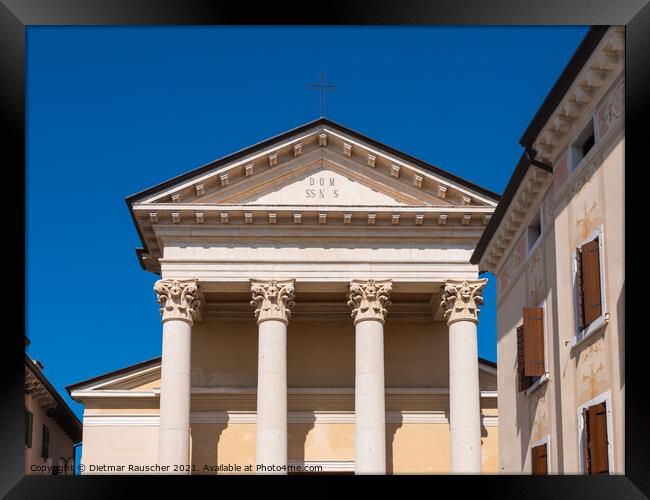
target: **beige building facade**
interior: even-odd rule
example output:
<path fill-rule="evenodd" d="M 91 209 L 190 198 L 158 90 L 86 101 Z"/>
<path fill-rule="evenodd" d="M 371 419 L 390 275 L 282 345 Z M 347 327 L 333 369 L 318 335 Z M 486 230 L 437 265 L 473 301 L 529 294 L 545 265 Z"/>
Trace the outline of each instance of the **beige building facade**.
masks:
<path fill-rule="evenodd" d="M 127 198 L 127 202 L 144 247 L 137 251 L 143 269 L 159 276 L 153 290 L 160 306 L 162 356 L 69 386 L 71 397 L 84 404 L 84 440 L 81 461 L 85 473 L 180 473 L 184 474 L 313 472 L 370 474 L 411 473 L 497 473 L 499 424 L 496 364 L 478 357 L 477 333 L 484 280 L 469 259 L 498 202 L 498 195 L 326 119 L 319 119 Z"/>
<path fill-rule="evenodd" d="M 624 29 L 617 27 L 592 27 L 520 142 L 527 150 L 514 173 L 493 218 L 471 259 L 482 271 L 491 273 L 497 279 L 498 395 L 500 413 L 499 470 L 504 473 L 567 474 L 624 474 L 624 417 L 625 395 L 624 364 L 624 72 Z"/>
<path fill-rule="evenodd" d="M 35 361 L 25 354 L 25 464 L 24 469 L 25 475 L 73 475 L 75 470 L 75 446 L 82 443 L 82 424 L 49 381 L 43 372 L 43 366 L 39 361 Z M 26 337 L 26 347 L 30 344 Z"/>

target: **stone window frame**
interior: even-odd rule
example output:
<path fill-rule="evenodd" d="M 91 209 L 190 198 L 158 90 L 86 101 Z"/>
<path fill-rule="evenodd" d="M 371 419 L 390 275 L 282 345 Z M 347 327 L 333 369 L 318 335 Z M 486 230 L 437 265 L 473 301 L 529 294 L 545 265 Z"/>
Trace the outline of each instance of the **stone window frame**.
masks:
<path fill-rule="evenodd" d="M 594 153 L 598 148 L 600 141 L 598 130 L 597 118 L 594 107 L 581 125 L 578 133 L 576 134 L 568 144 L 567 149 L 567 155 L 568 169 L 569 177 L 574 172 L 580 169 L 581 166 L 586 163 L 592 158 Z M 586 134 L 588 127 L 593 131 L 594 143 L 586 155 L 582 155 L 580 151 L 581 157 L 577 162 L 576 159 L 576 149 L 581 149 L 586 139 Z M 581 145 L 576 146 L 577 142 Z"/>
<path fill-rule="evenodd" d="M 578 426 L 578 440 L 579 462 L 579 473 L 584 475 L 588 472 L 585 470 L 584 441 L 584 431 L 585 425 L 583 413 L 585 409 L 604 402 L 606 405 L 606 413 L 608 452 L 609 475 L 613 475 L 612 470 L 614 467 L 614 444 L 613 425 L 611 395 L 611 390 L 608 390 L 578 406 L 577 410 Z"/>
<path fill-rule="evenodd" d="M 538 389 L 542 385 L 546 383 L 550 380 L 548 348 L 548 340 L 547 317 L 547 301 L 545 297 L 536 307 L 543 309 L 543 325 L 544 347 L 544 374 L 539 377 L 533 384 L 524 391 L 524 394 L 528 397 Z"/>
<path fill-rule="evenodd" d="M 569 342 L 571 348 L 573 349 L 595 333 L 605 327 L 609 321 L 610 315 L 608 308 L 606 288 L 605 263 L 605 243 L 604 227 L 601 223 L 597 228 L 592 231 L 589 236 L 580 242 L 573 250 L 571 255 L 572 263 L 572 290 L 573 302 L 574 334 L 572 338 Z M 579 326 L 577 296 L 577 251 L 585 244 L 595 239 L 598 238 L 599 252 L 600 285 L 601 297 L 601 315 L 589 325 L 582 329 Z"/>
<path fill-rule="evenodd" d="M 550 475 L 552 474 L 551 467 L 551 437 L 549 432 L 544 437 L 530 444 L 528 451 L 531 467 L 530 474 L 532 474 L 532 449 L 536 447 L 544 444 L 546 445 L 547 459 L 547 474 Z"/>
<path fill-rule="evenodd" d="M 545 222 L 542 207 L 541 198 L 540 201 L 536 207 L 536 209 L 531 211 L 532 215 L 528 219 L 525 225 L 526 253 L 526 258 L 533 254 L 539 245 L 540 245 L 544 235 Z M 535 241 L 531 242 L 530 239 L 529 227 L 534 218 L 539 216 L 539 222 L 540 232 Z"/>

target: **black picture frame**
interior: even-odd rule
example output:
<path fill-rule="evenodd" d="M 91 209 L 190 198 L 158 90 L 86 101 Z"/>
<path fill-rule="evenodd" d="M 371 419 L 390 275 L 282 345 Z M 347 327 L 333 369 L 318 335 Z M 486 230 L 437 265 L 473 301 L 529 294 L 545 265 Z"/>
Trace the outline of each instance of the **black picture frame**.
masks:
<path fill-rule="evenodd" d="M 642 226 L 636 226 L 637 234 L 632 234 L 630 220 L 645 213 L 634 205 L 648 197 L 633 192 L 641 187 L 641 182 L 629 182 L 629 176 L 638 175 L 650 165 L 643 121 L 649 108 L 650 80 L 650 7 L 647 0 L 482 0 L 448 0 L 432 2 L 427 0 L 322 2 L 294 4 L 232 2 L 225 4 L 201 0 L 0 0 L 0 114 L 3 124 L 3 172 L 15 176 L 17 182 L 5 185 L 5 192 L 14 193 L 16 198 L 7 204 L 5 215 L 15 226 L 15 236 L 5 248 L 5 264 L 20 274 L 13 279 L 5 276 L 5 318 L 18 318 L 18 324 L 24 324 L 27 304 L 24 299 L 25 267 L 25 176 L 25 41 L 27 26 L 86 25 L 250 25 L 261 24 L 308 25 L 365 24 L 472 25 L 626 25 L 625 165 L 628 176 L 626 183 L 626 262 L 634 264 L 626 277 L 625 292 L 626 309 L 633 319 L 648 307 L 640 302 L 643 294 L 636 284 L 644 270 L 643 261 L 633 256 L 634 250 L 645 247 Z M 391 482 L 399 488 L 403 480 L 425 481 L 424 487 L 438 486 L 459 492 L 471 486 L 483 489 L 481 495 L 515 498 L 644 498 L 644 493 L 650 496 L 650 411 L 647 385 L 645 340 L 648 334 L 640 321 L 641 328 L 629 328 L 631 334 L 626 337 L 624 370 L 626 383 L 625 460 L 626 475 L 601 477 L 567 476 L 538 477 L 501 475 L 485 476 L 397 476 L 378 478 L 327 477 L 325 481 L 364 481 L 363 487 Z M 2 354 L 7 358 L 0 364 L 3 404 L 0 410 L 0 442 L 2 453 L 0 472 L 0 495 L 8 498 L 130 497 L 141 481 L 145 481 L 149 493 L 187 479 L 166 477 L 87 476 L 75 477 L 47 476 L 24 476 L 24 430 L 23 426 L 24 394 L 24 330 L 4 327 Z M 211 482 L 214 495 L 223 495 L 223 485 L 245 488 L 241 477 L 217 477 L 218 486 Z M 253 480 L 285 480 L 281 478 L 247 477 L 246 486 Z M 521 68 L 534 78 L 535 66 Z M 85 248 L 72 248 L 73 252 L 84 252 Z M 333 494 L 344 492 L 336 485 Z"/>

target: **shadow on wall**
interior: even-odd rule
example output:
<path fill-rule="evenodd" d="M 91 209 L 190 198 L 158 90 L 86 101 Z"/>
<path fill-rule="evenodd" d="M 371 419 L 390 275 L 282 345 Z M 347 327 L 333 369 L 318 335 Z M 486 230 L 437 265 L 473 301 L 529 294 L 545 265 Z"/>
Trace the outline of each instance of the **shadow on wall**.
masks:
<path fill-rule="evenodd" d="M 624 389 L 625 384 L 625 324 L 624 318 L 625 310 L 624 312 L 625 304 L 624 294 L 625 286 L 625 282 L 623 280 L 621 292 L 618 298 L 616 308 L 618 333 L 619 337 L 619 353 L 620 375 L 620 379 L 619 383 L 620 389 Z"/>
<path fill-rule="evenodd" d="M 394 474 L 394 451 L 395 437 L 398 430 L 403 424 L 403 419 L 400 414 L 399 421 L 395 422 L 386 422 L 386 474 Z"/>
<path fill-rule="evenodd" d="M 305 452 L 307 437 L 310 431 L 315 428 L 315 424 L 316 418 L 314 412 L 300 412 L 300 422 L 290 422 L 288 426 L 288 460 L 290 464 L 293 462 L 303 463 L 305 460 Z"/>
<path fill-rule="evenodd" d="M 191 465 L 196 468 L 191 474 L 217 474 L 216 467 L 220 464 L 218 452 L 218 446 L 220 438 L 223 432 L 227 428 L 228 422 L 223 423 L 209 424 L 196 424 L 192 425 L 190 430 L 191 438 Z"/>

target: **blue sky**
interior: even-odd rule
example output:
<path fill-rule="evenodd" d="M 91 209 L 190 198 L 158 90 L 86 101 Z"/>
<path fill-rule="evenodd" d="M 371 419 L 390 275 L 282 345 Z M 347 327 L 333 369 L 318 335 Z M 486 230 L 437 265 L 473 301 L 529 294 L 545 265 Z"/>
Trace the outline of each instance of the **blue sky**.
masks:
<path fill-rule="evenodd" d="M 307 85 L 318 82 L 321 71 L 338 87 L 327 95 L 328 118 L 501 194 L 522 151 L 518 139 L 587 31 L 586 27 L 360 27 L 331 28 L 219 27 L 28 27 L 27 32 L 27 171 L 26 176 L 27 334 L 32 342 L 27 353 L 45 363 L 45 373 L 80 417 L 83 407 L 70 399 L 64 389 L 69 384 L 161 354 L 161 323 L 152 287 L 157 277 L 140 269 L 133 249 L 140 243 L 123 198 L 210 161 L 319 117 L 319 95 Z M 494 280 L 489 281 L 479 325 L 479 355 L 496 361 L 495 305 Z"/>

